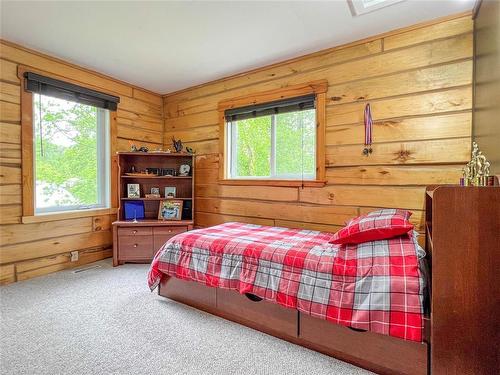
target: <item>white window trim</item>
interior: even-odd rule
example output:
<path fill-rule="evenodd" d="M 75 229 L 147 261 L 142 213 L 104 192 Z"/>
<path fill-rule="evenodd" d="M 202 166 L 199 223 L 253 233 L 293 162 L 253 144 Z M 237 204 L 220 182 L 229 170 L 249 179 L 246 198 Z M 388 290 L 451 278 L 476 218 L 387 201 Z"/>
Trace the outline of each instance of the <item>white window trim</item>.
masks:
<path fill-rule="evenodd" d="M 229 136 L 226 139 L 226 143 L 225 152 L 226 158 L 225 162 L 229 165 L 227 178 L 230 180 L 296 180 L 316 180 L 316 172 L 310 173 L 290 174 L 276 175 L 276 115 L 271 115 L 271 153 L 270 160 L 271 174 L 268 176 L 236 176 L 234 172 L 236 171 L 236 157 L 232 157 L 237 154 L 237 144 L 232 140 L 237 138 L 237 126 L 232 126 L 232 122 L 226 120 L 226 132 Z M 313 159 L 314 163 L 313 170 L 316 171 L 317 134 L 315 131 L 314 140 L 314 150 L 315 156 Z"/>
<path fill-rule="evenodd" d="M 396 4 L 406 0 L 384 0 L 370 5 L 370 2 L 366 3 L 366 0 L 347 0 L 352 14 L 354 16 L 359 16 L 365 14 Z"/>
<path fill-rule="evenodd" d="M 36 147 L 35 116 L 33 116 L 33 186 L 34 214 L 35 216 L 68 212 L 73 211 L 79 211 L 101 209 L 106 209 L 110 208 L 110 181 L 111 183 L 110 172 L 111 168 L 110 163 L 110 111 L 101 108 L 97 108 L 97 149 L 98 171 L 97 181 L 98 201 L 96 204 L 86 205 L 71 205 L 37 208 L 36 197 Z M 34 105 L 36 97 L 37 96 L 33 95 L 33 101 L 32 105 Z"/>

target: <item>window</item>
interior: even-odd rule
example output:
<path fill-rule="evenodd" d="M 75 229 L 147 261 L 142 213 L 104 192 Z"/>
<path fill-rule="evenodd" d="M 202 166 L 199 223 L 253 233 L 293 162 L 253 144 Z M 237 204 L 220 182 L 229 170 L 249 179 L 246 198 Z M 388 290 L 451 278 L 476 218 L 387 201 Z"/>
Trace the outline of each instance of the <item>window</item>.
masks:
<path fill-rule="evenodd" d="M 224 101 L 219 104 L 221 127 L 220 148 L 223 152 L 220 164 L 219 183 L 240 185 L 311 186 L 324 186 L 325 157 L 324 130 L 326 90 L 328 86 L 326 81 L 317 81 L 313 83 L 298 85 Z"/>
<path fill-rule="evenodd" d="M 404 1 L 405 0 L 348 0 L 349 5 L 353 16 L 357 16 L 365 14 L 385 7 Z"/>
<path fill-rule="evenodd" d="M 90 209 L 106 209 L 110 207 L 111 196 L 110 187 L 110 150 L 111 144 L 110 125 L 111 111 L 116 111 L 119 98 L 84 87 L 35 73 L 25 67 L 20 67 L 18 73 L 22 81 L 21 103 L 22 135 L 22 155 L 23 190 L 23 222 L 33 222 L 35 215 L 41 215 L 38 219 L 43 220 L 45 214 Z"/>
<path fill-rule="evenodd" d="M 258 110 L 254 110 L 250 118 L 237 119 L 239 115 L 233 115 L 234 120 L 227 121 L 228 132 L 227 154 L 230 168 L 229 173 L 229 178 L 313 179 L 316 177 L 315 169 L 316 139 L 316 119 L 314 105 L 314 97 L 310 98 L 312 108 L 302 109 L 297 106 L 281 107 L 275 107 L 275 111 L 280 113 L 267 115 L 263 114 L 259 115 Z M 281 103 L 286 105 L 287 101 Z"/>
<path fill-rule="evenodd" d="M 95 208 L 104 208 L 109 206 L 109 115 L 108 110 L 40 94 L 33 94 L 34 145 L 35 213 L 39 214 L 48 212 Z"/>

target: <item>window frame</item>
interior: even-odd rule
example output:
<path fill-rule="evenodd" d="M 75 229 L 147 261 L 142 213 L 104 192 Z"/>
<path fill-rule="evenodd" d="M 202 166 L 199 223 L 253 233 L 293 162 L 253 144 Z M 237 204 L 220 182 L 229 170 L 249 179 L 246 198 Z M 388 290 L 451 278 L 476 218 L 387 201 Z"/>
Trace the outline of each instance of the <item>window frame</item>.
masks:
<path fill-rule="evenodd" d="M 316 158 L 314 161 L 314 167 L 315 171 L 314 174 L 294 174 L 279 176 L 276 173 L 276 138 L 277 114 L 272 114 L 270 115 L 265 115 L 271 117 L 271 128 L 270 141 L 271 145 L 270 152 L 270 176 L 234 176 L 234 170 L 236 169 L 237 159 L 237 151 L 238 151 L 235 140 L 238 134 L 238 130 L 237 126 L 233 126 L 233 121 L 226 121 L 226 134 L 228 134 L 225 151 L 226 153 L 226 160 L 228 163 L 228 179 L 243 179 L 254 180 L 258 179 L 263 180 L 301 180 L 303 179 L 308 181 L 312 180 L 316 180 Z M 314 141 L 316 149 L 316 133 Z M 314 114 L 316 117 L 316 112 L 314 109 Z"/>
<path fill-rule="evenodd" d="M 229 185 L 250 185 L 273 186 L 297 186 L 320 187 L 326 185 L 325 176 L 325 137 L 326 107 L 326 94 L 328 87 L 328 83 L 325 79 L 316 81 L 258 93 L 222 101 L 218 103 L 219 119 L 219 183 Z M 224 113 L 227 109 L 237 108 L 252 105 L 263 104 L 269 102 L 302 96 L 314 93 L 316 102 L 315 108 L 316 114 L 316 174 L 315 179 L 282 179 L 262 177 L 254 177 L 234 178 L 230 177 L 230 167 L 228 157 L 226 150 L 231 136 L 228 132 L 228 128 Z"/>
<path fill-rule="evenodd" d="M 17 74 L 20 80 L 21 86 L 21 157 L 22 179 L 22 216 L 21 221 L 24 223 L 31 223 L 55 220 L 59 220 L 67 218 L 92 216 L 98 214 L 111 214 L 116 212 L 117 202 L 116 179 L 116 161 L 113 156 L 116 151 L 116 145 L 113 141 L 116 137 L 116 111 L 108 110 L 109 115 L 107 127 L 108 132 L 106 141 L 108 153 L 107 174 L 106 179 L 108 180 L 107 199 L 107 207 L 101 207 L 91 206 L 88 208 L 80 208 L 61 210 L 48 210 L 44 212 L 37 212 L 35 200 L 35 171 L 34 140 L 33 107 L 34 99 L 32 93 L 24 90 L 25 84 L 24 72 L 32 72 L 49 77 L 95 90 L 96 88 L 68 78 L 22 65 L 19 65 Z M 113 95 L 114 93 L 98 88 L 99 91 Z"/>

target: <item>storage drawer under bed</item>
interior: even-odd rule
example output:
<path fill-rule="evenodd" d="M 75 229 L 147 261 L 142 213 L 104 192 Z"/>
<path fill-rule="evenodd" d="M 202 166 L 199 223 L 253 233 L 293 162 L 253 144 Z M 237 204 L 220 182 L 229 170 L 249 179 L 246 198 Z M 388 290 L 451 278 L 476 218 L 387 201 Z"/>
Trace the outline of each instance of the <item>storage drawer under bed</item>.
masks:
<path fill-rule="evenodd" d="M 218 310 L 222 312 L 230 315 L 232 319 L 262 331 L 269 332 L 277 335 L 284 336 L 297 337 L 298 317 L 298 313 L 296 310 L 283 307 L 275 303 L 265 301 L 252 295 L 242 295 L 235 291 L 223 289 L 216 289 L 217 301 L 216 305 Z"/>
<path fill-rule="evenodd" d="M 343 360 L 360 364 L 384 374 L 403 374 L 422 375 L 427 374 L 427 344 L 410 341 L 370 332 L 359 331 L 301 313 L 299 317 L 299 338 L 305 341 L 308 347 Z"/>
<path fill-rule="evenodd" d="M 208 312 L 309 348 L 382 374 L 393 374 L 422 375 L 427 374 L 428 348 L 427 343 L 420 343 L 369 332 L 361 332 L 330 322 L 312 317 L 270 302 L 259 301 L 251 296 L 242 295 L 235 291 L 210 287 L 191 281 L 185 281 L 172 277 L 167 280 L 162 280 L 159 291 L 160 295 L 181 302 Z"/>

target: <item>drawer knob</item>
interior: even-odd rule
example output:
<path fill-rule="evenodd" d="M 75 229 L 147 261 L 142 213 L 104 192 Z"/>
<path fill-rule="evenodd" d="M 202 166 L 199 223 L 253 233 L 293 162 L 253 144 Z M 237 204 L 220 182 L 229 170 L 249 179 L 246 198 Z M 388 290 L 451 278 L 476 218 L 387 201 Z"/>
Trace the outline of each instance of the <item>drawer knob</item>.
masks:
<path fill-rule="evenodd" d="M 133 247 L 136 248 L 138 247 L 138 244 L 134 244 Z"/>
<path fill-rule="evenodd" d="M 168 230 L 168 233 L 172 233 L 172 230 Z"/>
<path fill-rule="evenodd" d="M 137 230 L 133 230 L 133 234 L 136 234 L 137 232 Z"/>

